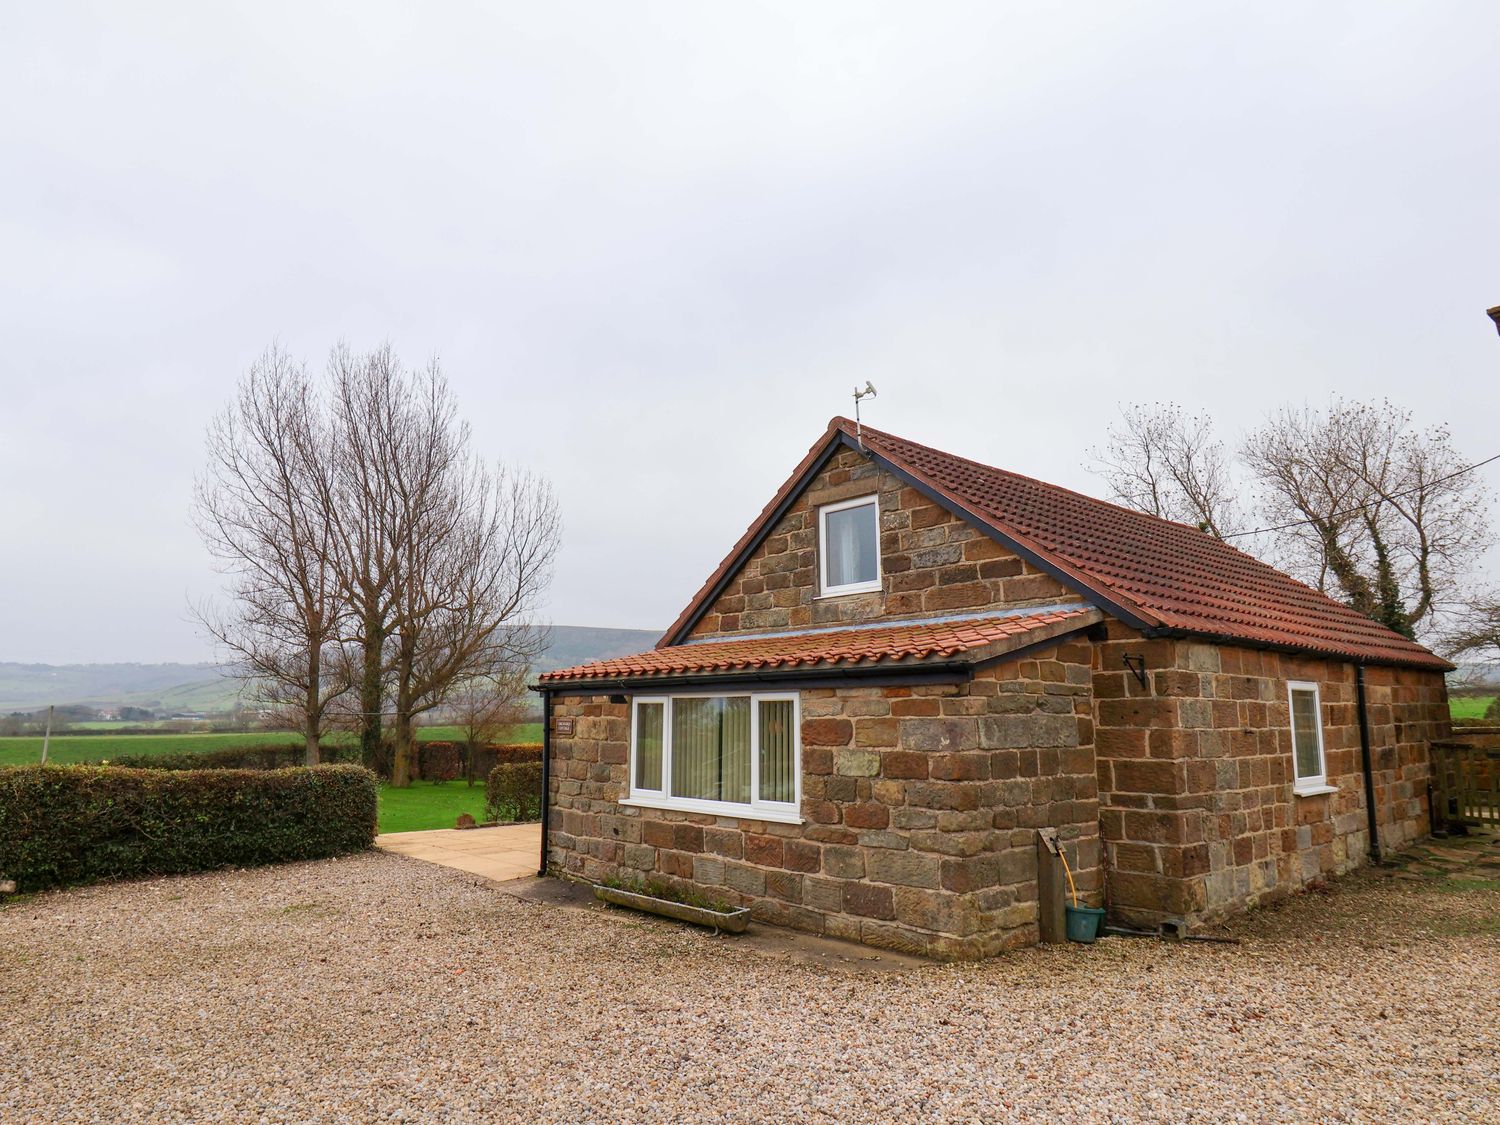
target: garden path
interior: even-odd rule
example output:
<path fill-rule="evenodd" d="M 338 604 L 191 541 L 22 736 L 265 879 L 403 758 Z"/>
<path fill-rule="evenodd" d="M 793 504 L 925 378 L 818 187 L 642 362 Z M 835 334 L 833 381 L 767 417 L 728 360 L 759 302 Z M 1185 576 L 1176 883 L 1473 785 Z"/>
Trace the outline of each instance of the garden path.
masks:
<path fill-rule="evenodd" d="M 445 829 L 382 834 L 376 837 L 376 846 L 384 850 L 467 872 L 498 881 L 505 881 L 536 875 L 539 866 L 540 846 L 540 823 L 531 823 L 472 829 Z"/>

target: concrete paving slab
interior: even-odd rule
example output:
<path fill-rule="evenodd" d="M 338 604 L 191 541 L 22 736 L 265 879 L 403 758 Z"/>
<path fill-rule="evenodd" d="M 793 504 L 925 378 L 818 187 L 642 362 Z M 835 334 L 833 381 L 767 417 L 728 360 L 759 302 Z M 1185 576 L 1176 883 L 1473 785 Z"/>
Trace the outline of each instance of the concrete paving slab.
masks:
<path fill-rule="evenodd" d="M 540 857 L 540 824 L 522 824 L 464 830 L 448 829 L 383 834 L 376 837 L 376 846 L 387 851 L 464 871 L 497 881 L 506 881 L 536 875 Z"/>

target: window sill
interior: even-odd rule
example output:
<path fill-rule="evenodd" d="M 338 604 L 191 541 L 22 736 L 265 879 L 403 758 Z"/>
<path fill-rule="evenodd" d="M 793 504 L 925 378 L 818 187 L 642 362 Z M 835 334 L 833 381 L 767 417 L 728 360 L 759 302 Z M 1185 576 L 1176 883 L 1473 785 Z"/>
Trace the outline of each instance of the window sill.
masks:
<path fill-rule="evenodd" d="M 757 821 L 801 825 L 804 821 L 799 811 L 788 807 L 780 809 L 704 800 L 655 798 L 640 796 L 633 796 L 617 801 L 622 806 L 718 816 Z"/>
<path fill-rule="evenodd" d="M 1338 787 L 1320 783 L 1312 785 L 1294 785 L 1293 792 L 1296 797 L 1310 797 L 1331 794 L 1339 791 Z"/>
<path fill-rule="evenodd" d="M 883 582 L 878 580 L 876 582 L 854 586 L 830 589 L 815 595 L 815 600 L 825 600 L 860 594 L 879 593 L 883 588 Z"/>

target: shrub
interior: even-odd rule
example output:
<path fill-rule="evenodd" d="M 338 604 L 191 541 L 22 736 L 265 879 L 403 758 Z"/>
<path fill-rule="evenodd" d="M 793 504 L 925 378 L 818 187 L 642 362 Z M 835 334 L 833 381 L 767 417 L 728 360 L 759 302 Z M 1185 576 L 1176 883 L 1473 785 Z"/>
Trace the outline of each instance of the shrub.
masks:
<path fill-rule="evenodd" d="M 462 750 L 452 742 L 435 742 L 418 743 L 417 749 L 418 773 L 422 779 L 433 782 L 445 782 L 453 780 L 462 775 Z"/>
<path fill-rule="evenodd" d="M 1500 696 L 1491 700 L 1484 713 L 1484 719 L 1489 720 L 1500 720 Z"/>
<path fill-rule="evenodd" d="M 488 774 L 486 786 L 486 803 L 487 817 L 492 820 L 532 821 L 540 819 L 542 792 L 542 763 L 538 760 L 503 763 L 496 766 Z"/>
<path fill-rule="evenodd" d="M 170 770 L 83 766 L 29 766 L 0 769 L 0 873 L 16 880 L 20 891 L 114 879 L 321 858 L 370 847 L 376 831 L 376 777 L 356 765 L 326 765 L 286 770 Z"/>

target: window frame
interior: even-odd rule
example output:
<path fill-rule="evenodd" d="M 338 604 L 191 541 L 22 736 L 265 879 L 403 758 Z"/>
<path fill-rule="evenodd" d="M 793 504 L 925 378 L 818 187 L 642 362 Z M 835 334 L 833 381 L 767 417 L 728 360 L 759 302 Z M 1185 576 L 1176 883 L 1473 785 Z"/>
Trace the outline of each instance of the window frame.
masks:
<path fill-rule="evenodd" d="M 1328 784 L 1323 720 L 1320 685 L 1315 681 L 1287 681 L 1288 719 L 1291 744 L 1293 794 L 1299 796 L 1312 796 L 1336 792 L 1338 787 Z M 1318 775 L 1299 776 L 1297 736 L 1295 713 L 1295 694 L 1300 691 L 1312 693 L 1316 722 L 1317 755 L 1319 770 Z"/>
<path fill-rule="evenodd" d="M 880 511 L 879 492 L 823 505 L 818 508 L 819 597 L 836 597 L 854 594 L 880 591 L 883 586 L 883 570 L 880 547 Z M 829 581 L 829 567 L 830 557 L 827 541 L 827 516 L 832 513 L 873 504 L 876 516 L 875 527 L 876 534 L 875 553 L 876 570 L 874 580 L 832 586 Z"/>
<path fill-rule="evenodd" d="M 666 745 L 669 735 L 666 727 L 670 720 L 670 704 L 668 696 L 638 696 L 632 697 L 629 752 L 630 788 L 632 795 L 638 793 L 663 797 L 669 789 L 669 776 L 667 769 Z M 661 705 L 663 726 L 662 737 L 663 749 L 662 754 L 660 787 L 654 790 L 638 788 L 637 783 L 637 756 L 639 715 L 640 707 L 644 705 Z"/>
<path fill-rule="evenodd" d="M 780 823 L 801 824 L 802 778 L 802 757 L 800 695 L 796 692 L 758 692 L 721 688 L 637 696 L 632 699 L 628 765 L 629 791 L 618 803 L 626 806 L 688 812 Z M 673 701 L 678 698 L 748 698 L 750 702 L 750 804 L 673 796 L 671 790 Z M 771 802 L 760 799 L 760 703 L 791 701 L 793 708 L 793 750 L 794 800 L 790 802 Z M 637 717 L 640 704 L 664 703 L 661 790 L 637 789 Z"/>

